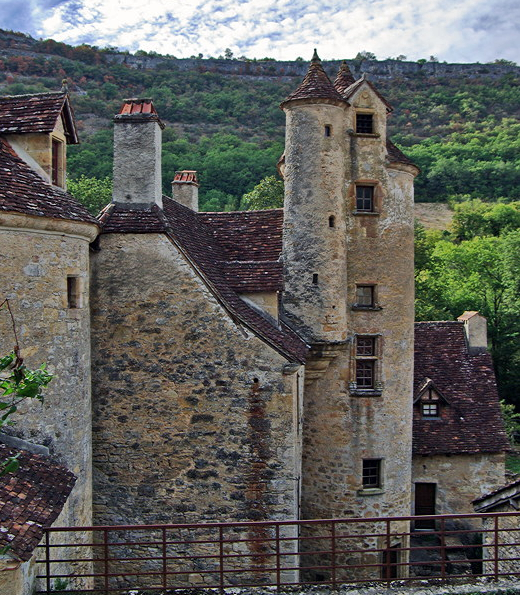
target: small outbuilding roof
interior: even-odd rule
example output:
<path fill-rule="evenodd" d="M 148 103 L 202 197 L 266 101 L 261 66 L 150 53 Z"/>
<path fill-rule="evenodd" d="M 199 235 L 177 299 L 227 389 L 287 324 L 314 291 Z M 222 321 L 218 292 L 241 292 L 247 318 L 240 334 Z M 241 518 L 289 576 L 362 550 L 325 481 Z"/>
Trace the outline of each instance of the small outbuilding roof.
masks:
<path fill-rule="evenodd" d="M 0 548 L 8 546 L 8 554 L 22 561 L 28 560 L 43 536 L 43 529 L 50 526 L 57 518 L 73 488 L 76 478 L 69 470 L 45 456 L 14 449 L 0 444 L 0 461 L 19 454 L 19 469 L 0 478 Z"/>
<path fill-rule="evenodd" d="M 443 397 L 446 404 L 438 418 L 422 417 L 420 407 L 414 407 L 413 436 L 413 452 L 417 455 L 494 453 L 509 451 L 509 445 L 502 418 L 491 356 L 486 352 L 470 354 L 467 345 L 463 322 L 455 321 L 419 322 L 415 324 L 414 392 L 416 396 L 424 389 L 425 379 L 431 380 Z"/>

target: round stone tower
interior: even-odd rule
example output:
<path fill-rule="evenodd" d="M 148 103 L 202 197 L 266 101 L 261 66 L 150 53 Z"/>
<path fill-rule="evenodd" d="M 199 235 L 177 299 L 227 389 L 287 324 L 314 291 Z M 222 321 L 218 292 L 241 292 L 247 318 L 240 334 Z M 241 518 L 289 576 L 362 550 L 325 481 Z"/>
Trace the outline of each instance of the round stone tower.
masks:
<path fill-rule="evenodd" d="M 335 88 L 324 71 L 319 58 L 315 52 L 308 73 L 299 87 L 280 105 L 286 114 L 284 233 L 283 257 L 285 272 L 284 306 L 287 317 L 310 344 L 343 342 L 346 338 L 346 297 L 344 289 L 346 284 L 345 171 L 344 161 L 345 149 L 345 111 L 348 105 Z"/>
<path fill-rule="evenodd" d="M 308 73 L 301 85 L 282 105 L 286 113 L 284 263 L 286 274 L 284 304 L 287 320 L 312 346 L 305 370 L 302 461 L 302 517 L 306 519 L 410 515 L 411 477 L 414 291 L 413 282 L 413 180 L 418 170 L 386 137 L 386 119 L 391 107 L 365 76 L 355 81 L 345 63 L 332 85 L 315 54 Z M 376 539 L 363 541 L 361 561 L 372 564 L 375 574 L 385 554 L 381 549 L 406 547 L 406 537 L 393 537 L 384 545 Z M 406 534 L 408 523 L 401 523 L 397 528 Z"/>

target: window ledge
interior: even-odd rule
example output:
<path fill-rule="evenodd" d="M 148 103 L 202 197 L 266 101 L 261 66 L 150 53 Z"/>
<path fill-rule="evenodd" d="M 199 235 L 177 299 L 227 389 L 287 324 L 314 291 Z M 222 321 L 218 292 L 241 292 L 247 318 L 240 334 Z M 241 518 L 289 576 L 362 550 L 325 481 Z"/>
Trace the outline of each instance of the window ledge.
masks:
<path fill-rule="evenodd" d="M 382 389 L 363 389 L 351 388 L 349 393 L 353 396 L 370 397 L 378 397 L 382 396 Z"/>
<path fill-rule="evenodd" d="M 360 496 L 367 496 L 380 495 L 385 493 L 385 490 L 382 488 L 362 488 L 364 489 L 357 490 L 357 495 Z"/>
<path fill-rule="evenodd" d="M 352 210 L 352 215 L 359 216 L 380 216 L 380 212 L 374 211 L 362 211 L 354 210 L 353 212 Z"/>
<path fill-rule="evenodd" d="M 352 304 L 350 309 L 357 311 L 379 311 L 383 309 L 382 306 L 376 305 L 371 306 L 367 306 L 356 304 Z"/>
<path fill-rule="evenodd" d="M 378 133 L 363 133 L 357 132 L 351 131 L 353 132 L 349 132 L 350 136 L 364 138 L 371 138 L 376 139 L 381 137 L 382 136 Z"/>

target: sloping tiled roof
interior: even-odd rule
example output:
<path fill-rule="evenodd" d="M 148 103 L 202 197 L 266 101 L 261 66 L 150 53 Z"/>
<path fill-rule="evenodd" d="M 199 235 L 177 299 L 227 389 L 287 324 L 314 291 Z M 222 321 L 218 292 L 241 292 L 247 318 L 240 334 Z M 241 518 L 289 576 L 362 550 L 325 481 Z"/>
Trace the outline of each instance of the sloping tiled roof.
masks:
<path fill-rule="evenodd" d="M 388 157 L 391 162 L 396 162 L 414 166 L 418 169 L 411 159 L 410 159 L 397 147 L 393 144 L 394 143 L 387 138 L 386 145 L 387 150 L 388 154 Z"/>
<path fill-rule="evenodd" d="M 338 73 L 334 82 L 334 87 L 342 96 L 345 90 L 356 81 L 350 70 L 346 62 L 347 61 L 343 61 Z"/>
<path fill-rule="evenodd" d="M 0 97 L 0 134 L 49 133 L 53 132 L 58 119 L 62 114 L 66 136 L 69 144 L 78 144 L 78 139 L 72 109 L 66 93 L 60 92 L 58 93 L 46 93 L 29 95 L 9 96 Z"/>
<path fill-rule="evenodd" d="M 315 52 L 308 71 L 302 82 L 295 91 L 282 102 L 281 107 L 289 102 L 297 100 L 305 100 L 314 99 L 327 100 L 335 102 L 345 102 L 341 94 L 337 91 L 322 67 L 321 61 Z"/>
<path fill-rule="evenodd" d="M 164 212 L 155 206 L 149 211 L 139 211 L 111 205 L 102 216 L 103 233 L 166 233 L 193 264 L 206 280 L 216 296 L 232 317 L 245 325 L 289 359 L 303 362 L 307 351 L 305 343 L 287 327 L 277 328 L 272 322 L 242 300 L 236 292 L 272 291 L 282 289 L 282 271 L 278 260 L 281 250 L 281 228 L 284 214 L 280 210 L 234 213 L 197 213 L 168 197 L 163 196 Z"/>
<path fill-rule="evenodd" d="M 7 211 L 43 217 L 92 223 L 98 223 L 79 202 L 66 192 L 46 182 L 23 161 L 19 158 L 6 140 L 0 138 L 0 211 Z"/>
<path fill-rule="evenodd" d="M 76 481 L 75 476 L 64 467 L 43 456 L 13 449 L 0 444 L 0 460 L 4 460 L 19 453 L 19 469 L 0 478 L 0 547 L 9 546 L 8 553 L 23 561 L 28 560 L 43 536 L 43 528 L 51 525 L 59 515 Z"/>
<path fill-rule="evenodd" d="M 414 406 L 413 439 L 413 453 L 421 455 L 487 453 L 508 451 L 509 446 L 501 415 L 494 372 L 490 355 L 486 353 L 470 355 L 467 349 L 463 323 L 455 321 L 441 322 L 420 322 L 415 324 L 414 395 L 420 390 L 425 378 L 430 378 L 449 404 L 441 408 L 441 419 L 423 419 L 418 406 Z"/>

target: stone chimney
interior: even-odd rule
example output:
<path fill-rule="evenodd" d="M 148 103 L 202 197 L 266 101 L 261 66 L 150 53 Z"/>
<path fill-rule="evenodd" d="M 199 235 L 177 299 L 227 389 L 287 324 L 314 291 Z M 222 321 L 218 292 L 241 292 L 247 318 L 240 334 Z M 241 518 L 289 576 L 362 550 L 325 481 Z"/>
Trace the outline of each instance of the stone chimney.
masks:
<path fill-rule="evenodd" d="M 114 154 L 113 177 L 113 195 L 112 202 L 124 205 L 129 208 L 147 210 L 154 204 L 162 208 L 161 152 L 162 132 L 164 125 L 159 118 L 151 99 L 126 99 L 119 113 L 114 118 Z"/>
<path fill-rule="evenodd" d="M 199 185 L 196 171 L 190 170 L 184 170 L 182 171 L 177 171 L 172 182 L 172 197 L 173 199 L 194 211 L 198 211 L 198 189 Z"/>
<path fill-rule="evenodd" d="M 456 319 L 464 324 L 465 335 L 469 353 L 474 354 L 487 351 L 487 320 L 476 311 L 466 311 Z"/>

